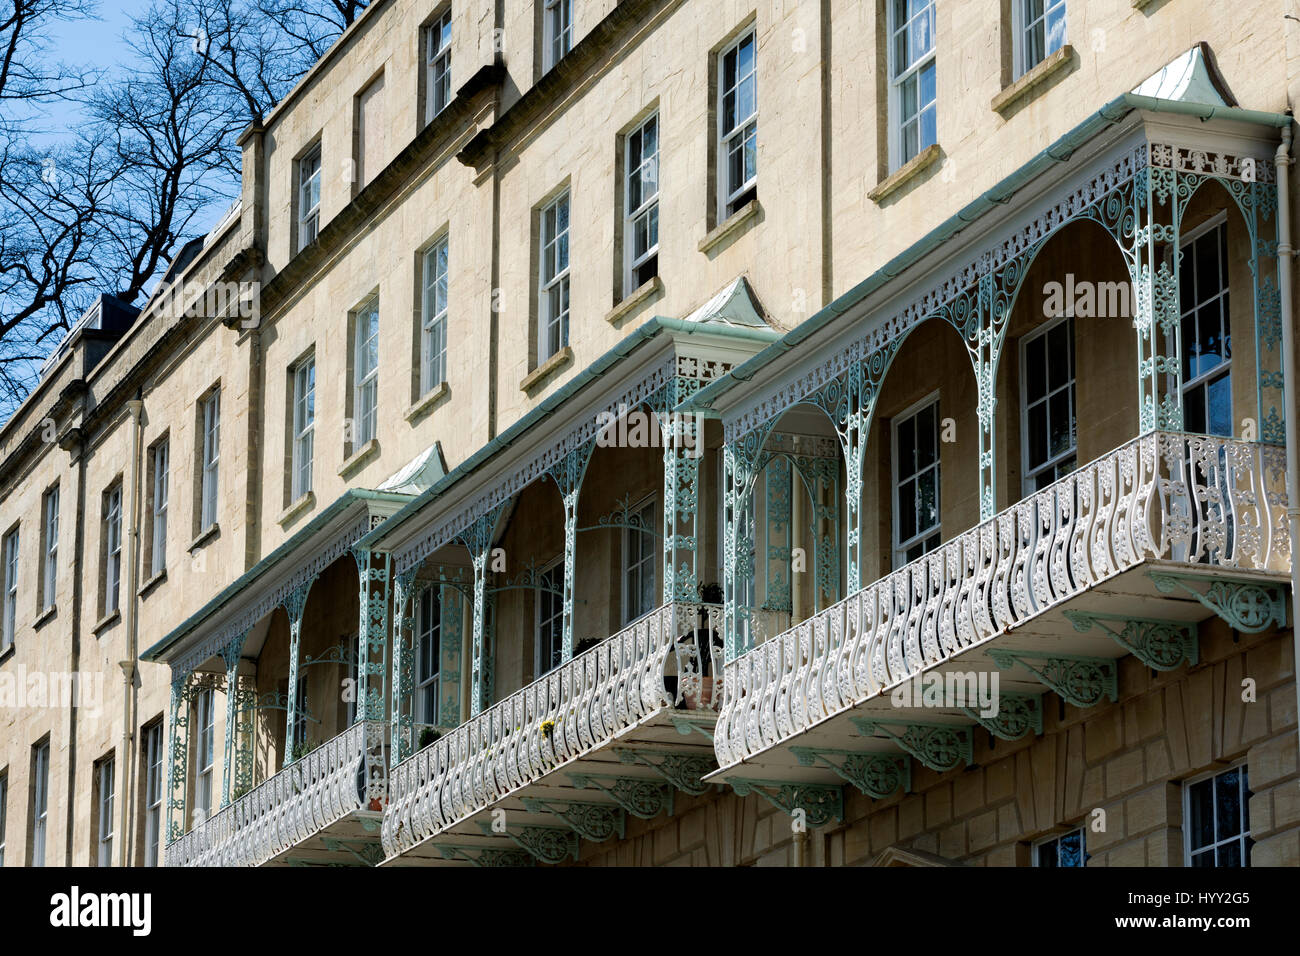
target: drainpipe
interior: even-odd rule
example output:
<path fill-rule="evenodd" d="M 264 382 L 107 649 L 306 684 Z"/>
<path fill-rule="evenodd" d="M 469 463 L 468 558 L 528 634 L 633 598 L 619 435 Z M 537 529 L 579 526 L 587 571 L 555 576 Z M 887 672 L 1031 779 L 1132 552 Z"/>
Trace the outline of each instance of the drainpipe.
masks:
<path fill-rule="evenodd" d="M 1282 129 L 1282 139 L 1275 157 L 1278 195 L 1278 231 L 1279 289 L 1283 358 L 1284 394 L 1289 407 L 1285 408 L 1286 480 L 1287 505 L 1291 545 L 1290 553 L 1291 573 L 1291 618 L 1294 661 L 1293 666 L 1298 712 L 1300 712 L 1300 641 L 1296 637 L 1297 596 L 1300 592 L 1300 504 L 1300 450 L 1297 446 L 1297 431 L 1296 418 L 1300 405 L 1297 401 L 1297 387 L 1293 317 L 1291 222 L 1290 167 L 1294 161 L 1291 156 L 1292 128 L 1288 125 Z"/>
<path fill-rule="evenodd" d="M 119 788 L 118 801 L 120 819 L 117 841 L 119 867 L 128 866 L 130 837 L 132 772 L 136 762 L 132 753 L 135 677 L 138 654 L 138 599 L 140 554 L 139 517 L 142 498 L 140 486 L 141 460 L 143 435 L 142 428 L 143 401 L 137 398 L 127 402 L 131 423 L 131 456 L 128 468 L 129 493 L 127 499 L 128 528 L 127 599 L 123 604 L 127 617 L 124 623 L 128 641 L 127 659 L 119 662 L 123 677 L 123 722 L 120 748 L 121 758 L 117 775 Z"/>

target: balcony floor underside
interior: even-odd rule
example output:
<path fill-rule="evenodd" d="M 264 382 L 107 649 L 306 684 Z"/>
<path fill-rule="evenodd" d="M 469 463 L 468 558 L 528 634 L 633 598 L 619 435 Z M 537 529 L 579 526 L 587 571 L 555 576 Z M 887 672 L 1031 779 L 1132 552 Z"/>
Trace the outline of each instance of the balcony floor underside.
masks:
<path fill-rule="evenodd" d="M 1020 663 L 1001 672 L 990 655 L 989 650 L 1118 660 L 1129 652 L 1098 626 L 1081 633 L 1064 613 L 1079 611 L 1116 618 L 1146 619 L 1183 623 L 1201 622 L 1212 616 L 1211 610 L 1184 591 L 1168 594 L 1159 591 L 1150 575 L 1164 573 L 1190 577 L 1279 585 L 1290 584 L 1286 572 L 1234 569 L 1170 560 L 1148 560 L 1099 583 L 1079 595 L 1041 611 L 1021 625 L 994 635 L 939 663 L 926 666 L 912 681 L 929 673 L 976 672 L 998 673 L 1000 693 L 1039 696 L 1050 690 Z M 978 727 L 969 715 L 954 707 L 896 706 L 891 697 L 895 684 L 773 744 L 761 752 L 705 776 L 705 782 L 716 783 L 747 779 L 786 783 L 845 785 L 845 779 L 826 766 L 802 764 L 793 748 L 862 753 L 900 754 L 904 751 L 887 735 L 863 736 L 853 721 L 871 720 L 881 724 L 950 724 L 963 727 Z"/>
<path fill-rule="evenodd" d="M 717 716 L 712 712 L 664 707 L 589 752 L 559 765 L 537 780 L 516 789 L 398 855 L 382 861 L 381 866 L 475 866 L 474 858 L 481 850 L 521 854 L 521 846 L 511 835 L 511 827 L 546 827 L 572 829 L 554 812 L 529 810 L 523 800 L 541 800 L 564 807 L 571 802 L 602 805 L 617 810 L 618 803 L 597 786 L 576 787 L 573 776 L 602 780 L 634 779 L 669 787 L 673 786 L 648 763 L 623 760 L 619 753 L 635 752 L 656 764 L 661 755 L 692 755 L 714 760 L 711 732 Z M 491 832 L 495 811 L 504 811 L 504 833 Z"/>
<path fill-rule="evenodd" d="M 264 867 L 291 866 L 373 866 L 382 856 L 380 837 L 382 813 L 370 811 L 354 811 L 316 832 L 307 839 L 280 853 L 260 865 Z"/>

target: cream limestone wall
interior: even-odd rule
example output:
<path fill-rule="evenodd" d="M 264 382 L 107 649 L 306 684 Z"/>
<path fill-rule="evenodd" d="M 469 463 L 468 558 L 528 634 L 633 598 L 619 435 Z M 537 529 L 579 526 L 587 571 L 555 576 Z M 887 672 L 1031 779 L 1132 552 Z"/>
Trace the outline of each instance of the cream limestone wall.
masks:
<path fill-rule="evenodd" d="M 17 643 L 0 674 L 92 670 L 103 678 L 100 708 L 0 708 L 0 772 L 8 772 L 7 863 L 27 861 L 31 746 L 48 734 L 52 743 L 48 862 L 89 862 L 93 843 L 93 762 L 116 752 L 120 804 L 137 821 L 142 771 L 138 729 L 166 712 L 169 674 L 162 665 L 140 664 L 128 695 L 119 663 L 133 657 L 127 614 L 98 630 L 102 494 L 119 475 L 127 482 L 135 446 L 126 401 L 142 401 L 140 449 L 166 434 L 171 444 L 167 574 L 138 596 L 136 647 L 147 649 L 351 487 L 372 487 L 438 440 L 453 468 L 653 315 L 684 316 L 737 275 L 746 275 L 774 325 L 789 329 L 886 262 L 1088 116 L 1199 40 L 1207 40 L 1232 91 L 1245 108 L 1282 111 L 1295 76 L 1296 28 L 1270 4 L 1172 0 L 1137 11 L 1125 0 L 1071 4 L 1069 34 L 1077 60 L 1005 120 L 989 107 L 1004 82 L 1003 6 L 993 0 L 938 6 L 939 163 L 881 203 L 866 196 L 882 179 L 882 3 L 576 2 L 575 46 L 612 14 L 627 17 L 618 41 L 550 82 L 554 96 L 473 169 L 454 156 L 472 137 L 518 106 L 537 80 L 536 4 L 522 0 L 491 4 L 453 5 L 453 88 L 501 53 L 505 75 L 499 92 L 483 92 L 419 157 L 405 157 L 397 190 L 361 215 L 343 165 L 354 156 L 355 96 L 383 71 L 385 158 L 397 158 L 422 128 L 419 27 L 442 9 L 439 2 L 380 0 L 247 142 L 243 219 L 208 245 L 185 277 L 210 281 L 246 246 L 264 249 L 267 264 L 236 271 L 266 283 L 292 265 L 303 272 L 256 330 L 178 323 L 152 306 L 81 386 L 79 355 L 63 362 L 0 433 L 0 531 L 21 530 Z M 758 38 L 759 212 L 733 234 L 700 250 L 717 219 L 711 207 L 711 55 L 752 22 Z M 660 293 L 609 322 L 618 294 L 617 135 L 656 107 L 661 118 Z M 880 442 L 890 418 L 939 384 L 924 345 L 934 335 L 961 435 L 973 435 L 974 383 L 962 345 L 933 324 L 913 333 L 888 380 L 869 446 L 864 577 L 887 570 L 887 460 Z M 535 366 L 535 209 L 565 183 L 572 193 L 572 361 L 527 392 L 519 384 Z M 1080 405 L 1097 411 L 1080 430 L 1081 457 L 1091 457 L 1130 437 L 1134 420 L 1132 333 L 1109 329 L 1079 338 Z M 375 288 L 381 296 L 379 452 L 343 476 L 348 312 Z M 407 420 L 416 401 L 417 252 L 443 233 L 451 240 L 448 395 Z M 311 348 L 318 359 L 314 505 L 284 523 L 288 367 Z M 192 549 L 197 400 L 221 382 L 221 530 Z M 295 259 L 294 161 L 319 136 L 323 150 L 322 227 L 338 219 L 343 234 L 310 269 Z M 579 545 L 594 574 L 579 573 L 578 635 L 615 626 L 614 536 L 591 532 Z M 502 599 L 497 692 L 512 690 L 532 677 L 530 607 Z M 974 446 L 944 447 L 944 535 L 957 533 L 976 521 Z M 42 495 L 57 480 L 61 494 L 60 571 L 54 614 L 42 618 L 36 594 Z M 546 509 L 518 512 L 504 541 L 511 556 L 559 554 L 560 512 L 552 486 L 526 492 L 550 497 Z M 1238 323 L 1250 307 L 1239 221 L 1230 215 L 1237 406 L 1253 408 L 1251 357 Z M 613 460 L 597 464 L 583 513 L 610 511 L 617 475 L 636 496 L 662 482 L 657 449 L 631 474 Z M 1019 496 L 1015 361 L 999 372 L 1003 504 Z M 710 453 L 702 470 L 703 580 L 716 580 L 715 461 Z M 1090 259 L 1091 236 L 1045 257 L 1041 269 L 1110 270 Z M 316 632 L 329 642 L 357 625 L 355 606 L 341 599 Z M 768 818 L 765 807 L 735 800 L 745 835 Z M 283 723 L 264 730 L 260 772 L 273 765 Z M 48 414 L 72 451 L 39 440 L 40 423 Z M 149 532 L 146 495 L 137 499 L 142 557 Z M 1286 796 L 1270 791 L 1267 812 L 1288 821 Z M 266 674 L 276 671 L 282 615 L 277 615 Z M 1270 744 L 1285 753 L 1285 722 L 1272 722 Z M 1222 202 L 1197 196 L 1189 219 Z M 842 859 L 866 858 L 845 836 Z M 218 694 L 218 747 L 226 709 Z M 84 456 L 73 431 L 85 428 Z"/>

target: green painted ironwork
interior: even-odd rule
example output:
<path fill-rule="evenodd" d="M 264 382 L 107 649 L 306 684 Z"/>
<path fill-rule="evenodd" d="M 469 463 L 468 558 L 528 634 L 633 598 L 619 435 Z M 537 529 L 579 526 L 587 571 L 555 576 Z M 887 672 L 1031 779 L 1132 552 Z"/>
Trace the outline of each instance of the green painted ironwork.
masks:
<path fill-rule="evenodd" d="M 712 756 L 696 753 L 680 753 L 623 748 L 615 748 L 615 753 L 622 764 L 629 765 L 640 765 L 648 767 L 677 789 L 692 795 L 701 795 L 711 787 L 701 779 L 718 768 Z"/>
<path fill-rule="evenodd" d="M 226 714 L 223 759 L 223 775 L 221 797 L 221 807 L 228 806 L 232 797 L 232 785 L 237 786 L 238 782 L 232 779 L 235 769 L 239 695 L 238 676 L 238 666 L 249 631 L 233 639 L 220 653 L 226 668 Z"/>
<path fill-rule="evenodd" d="M 513 503 L 513 498 L 508 498 L 475 519 L 458 538 L 469 551 L 473 569 L 473 613 L 471 635 L 470 715 L 475 716 L 485 707 L 492 690 L 489 656 L 489 637 L 486 629 L 488 596 L 487 581 L 488 565 L 497 525 L 502 514 Z"/>
<path fill-rule="evenodd" d="M 284 598 L 282 606 L 288 616 L 290 633 L 289 650 L 289 670 L 284 755 L 282 765 L 286 766 L 294 761 L 294 727 L 296 722 L 298 702 L 296 690 L 298 684 L 301 653 L 301 632 L 303 615 L 310 590 L 315 580 L 313 576 L 293 590 Z"/>
<path fill-rule="evenodd" d="M 391 687 L 390 751 L 394 764 L 411 756 L 414 750 L 413 678 L 414 674 L 413 619 L 415 608 L 414 594 L 419 566 L 397 573 L 393 580 L 393 639 Z"/>
<path fill-rule="evenodd" d="M 1037 652 L 990 649 L 987 653 L 1000 670 L 1009 670 L 1017 664 L 1025 668 L 1042 683 L 1072 705 L 1082 708 L 1094 706 L 1107 697 L 1114 703 L 1118 698 L 1118 677 L 1117 662 L 1113 659 Z"/>
<path fill-rule="evenodd" d="M 389 613 L 392 578 L 392 564 L 390 555 L 355 547 L 352 552 L 357 566 L 359 587 L 359 626 L 356 652 L 357 656 L 356 720 L 382 721 L 386 718 L 385 679 L 388 668 Z"/>
<path fill-rule="evenodd" d="M 1062 613 L 1073 625 L 1077 632 L 1086 633 L 1095 627 L 1110 636 L 1114 641 L 1149 667 L 1161 671 L 1174 670 L 1183 664 L 1194 665 L 1198 663 L 1198 629 L 1195 622 L 1184 622 L 1106 614 L 1077 610 L 1067 610 Z"/>
<path fill-rule="evenodd" d="M 536 861 L 533 855 L 523 850 L 509 850 L 480 846 L 445 844 L 436 844 L 437 851 L 446 860 L 467 862 L 477 867 L 493 868 L 500 867 L 511 868 L 536 866 Z"/>
<path fill-rule="evenodd" d="M 326 850 L 336 853 L 345 853 L 355 859 L 358 865 L 366 867 L 376 867 L 384 858 L 384 853 L 382 845 L 376 841 L 354 840 L 345 840 L 326 836 L 321 839 Z"/>
<path fill-rule="evenodd" d="M 973 761 L 971 733 L 968 727 L 945 724 L 893 721 L 886 722 L 867 718 L 850 718 L 860 734 L 865 737 L 882 735 L 890 739 L 924 766 L 937 772 L 952 770 L 962 763 L 969 765 Z M 902 728 L 900 733 L 892 727 Z"/>
<path fill-rule="evenodd" d="M 999 693 L 997 713 L 993 715 L 985 715 L 978 709 L 967 706 L 959 707 L 965 714 L 996 737 L 1008 741 L 1017 740 L 1031 733 L 1038 735 L 1043 734 L 1043 710 L 1040 696 L 1009 693 Z"/>
<path fill-rule="evenodd" d="M 788 815 L 793 816 L 798 811 L 803 811 L 807 825 L 811 827 L 820 827 L 836 820 L 843 821 L 843 792 L 840 786 L 817 784 L 793 784 L 788 782 L 745 778 L 733 778 L 727 781 L 737 795 L 743 797 L 753 793 Z"/>
<path fill-rule="evenodd" d="M 579 836 L 572 828 L 537 825 L 513 825 L 506 828 L 505 835 L 519 847 L 540 862 L 550 864 L 559 864 L 569 857 L 576 861 L 579 857 Z M 478 824 L 485 836 L 495 836 L 491 822 L 480 820 Z"/>
<path fill-rule="evenodd" d="M 530 813 L 549 813 L 560 819 L 580 837 L 593 842 L 603 842 L 613 837 L 623 839 L 625 835 L 625 818 L 623 808 L 614 805 L 566 800 L 560 801 L 534 797 L 522 797 L 521 802 Z"/>
<path fill-rule="evenodd" d="M 1158 590 L 1164 594 L 1184 593 L 1193 598 L 1236 630 L 1246 633 L 1260 633 L 1272 627 L 1285 627 L 1287 614 L 1284 587 L 1280 585 L 1251 580 L 1208 579 L 1202 576 L 1182 575 L 1163 572 L 1149 572 L 1150 577 Z M 1203 592 L 1196 585 L 1208 584 Z"/>
<path fill-rule="evenodd" d="M 573 618 L 576 547 L 576 527 L 577 505 L 584 477 L 596 444 L 596 438 L 591 438 L 570 451 L 545 473 L 556 484 L 561 496 L 564 513 L 564 582 L 562 617 L 561 663 L 571 661 L 573 654 Z"/>
<path fill-rule="evenodd" d="M 825 766 L 866 795 L 875 799 L 883 799 L 901 791 L 909 793 L 911 786 L 911 774 L 910 763 L 906 755 L 871 753 L 832 748 L 796 746 L 789 748 L 801 766 Z"/>
<path fill-rule="evenodd" d="M 170 732 L 167 763 L 168 767 L 165 808 L 166 830 L 169 844 L 181 838 L 186 828 L 188 780 L 188 749 L 190 722 L 188 689 L 193 675 L 188 672 L 179 674 L 173 673 L 171 682 L 170 705 Z"/>
<path fill-rule="evenodd" d="M 673 377 L 647 399 L 646 404 L 657 418 L 663 442 L 663 485 L 662 534 L 664 579 L 662 589 L 663 603 L 698 600 L 700 582 L 697 563 L 698 541 L 699 474 L 703 438 L 701 422 L 693 416 L 679 416 L 672 409 L 698 391 L 702 384 L 702 379 L 679 375 Z"/>
<path fill-rule="evenodd" d="M 669 816 L 673 815 L 675 788 L 657 781 L 643 778 L 581 774 L 569 774 L 570 779 L 574 786 L 582 789 L 593 788 L 600 790 L 616 802 L 624 811 L 640 819 L 650 819 L 664 812 Z"/>

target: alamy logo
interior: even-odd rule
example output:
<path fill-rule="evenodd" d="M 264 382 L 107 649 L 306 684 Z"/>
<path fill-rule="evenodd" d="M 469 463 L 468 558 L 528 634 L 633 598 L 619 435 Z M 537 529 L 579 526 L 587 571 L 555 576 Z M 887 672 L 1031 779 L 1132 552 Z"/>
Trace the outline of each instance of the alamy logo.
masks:
<path fill-rule="evenodd" d="M 75 884 L 68 893 L 56 893 L 51 898 L 50 925 L 59 928 L 131 928 L 135 937 L 148 936 L 151 931 L 151 893 L 82 893 Z"/>
<path fill-rule="evenodd" d="M 623 403 L 617 411 L 601 411 L 597 416 L 598 435 L 596 443 L 599 447 L 644 448 L 670 447 L 682 449 L 686 457 L 695 458 L 702 454 L 703 414 L 688 415 L 670 411 L 662 421 L 654 414 L 641 408 L 630 409 Z"/>
<path fill-rule="evenodd" d="M 999 673 L 983 671 L 951 671 L 944 673 L 931 671 L 913 678 L 895 687 L 891 694 L 891 703 L 898 708 L 966 708 L 977 711 L 982 718 L 995 718 L 999 712 Z"/>
<path fill-rule="evenodd" d="M 1075 318 L 1133 318 L 1132 304 L 1134 299 L 1129 281 L 1110 282 L 1076 281 L 1074 273 L 1066 273 L 1064 284 L 1056 281 L 1047 282 L 1043 287 L 1044 302 L 1043 307 L 1044 316 L 1051 318 L 1065 316 Z"/>

